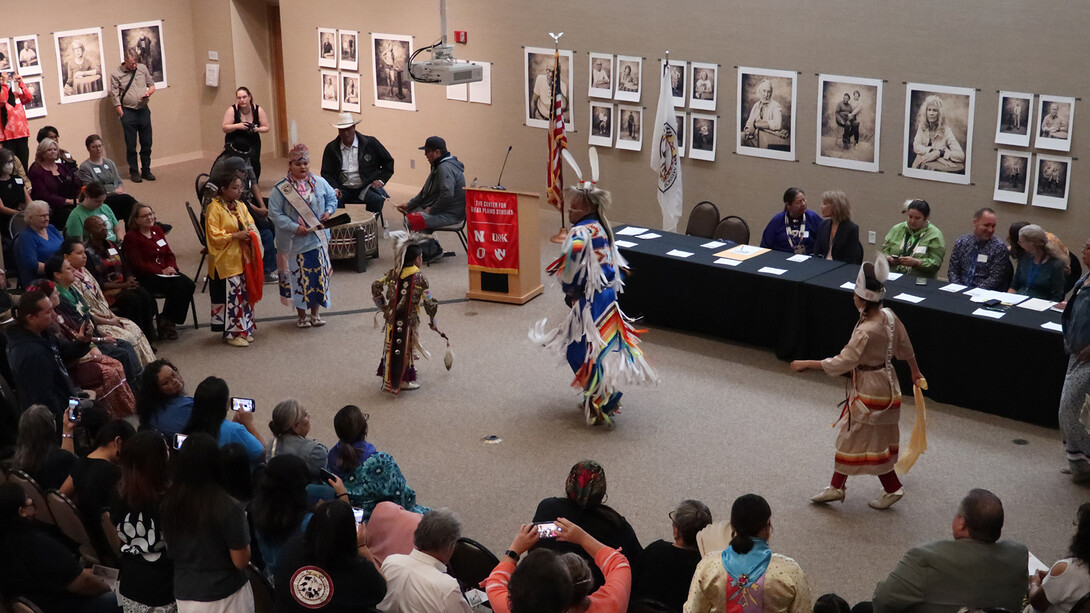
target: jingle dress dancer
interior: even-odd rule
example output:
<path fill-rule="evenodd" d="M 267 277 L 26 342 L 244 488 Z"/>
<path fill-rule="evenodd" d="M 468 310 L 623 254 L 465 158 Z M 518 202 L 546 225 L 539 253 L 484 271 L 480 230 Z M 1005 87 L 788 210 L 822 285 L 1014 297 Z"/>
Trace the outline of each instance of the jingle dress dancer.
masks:
<path fill-rule="evenodd" d="M 383 356 L 376 374 L 382 378 L 382 390 L 397 395 L 402 390 L 414 390 L 420 387 L 414 365 L 416 351 L 426 357 L 430 356 L 419 343 L 418 332 L 420 321 L 420 310 L 422 306 L 430 319 L 429 327 L 437 331 L 434 320 L 439 304 L 430 294 L 428 281 L 418 267 L 423 263 L 421 245 L 431 237 L 413 233 L 407 238 L 399 239 L 395 245 L 394 268 L 372 284 L 372 293 L 375 304 L 382 312 L 385 322 L 385 338 Z"/>
<path fill-rule="evenodd" d="M 913 382 L 922 389 L 926 389 L 926 383 L 918 367 L 911 342 L 902 323 L 890 309 L 880 306 L 885 293 L 884 283 L 889 273 L 888 263 L 882 255 L 873 263 L 867 262 L 861 265 L 856 281 L 853 300 L 861 315 L 848 343 L 837 356 L 820 360 L 797 360 L 790 363 L 793 370 L 822 369 L 832 377 L 851 372 L 844 408 L 838 420 L 840 431 L 835 444 L 835 466 L 831 484 L 810 500 L 816 503 L 844 501 L 847 475 L 878 475 L 885 491 L 875 500 L 868 503 L 874 509 L 886 509 L 904 496 L 904 490 L 894 470 L 898 458 L 901 394 L 896 372 L 891 364 L 894 357 L 909 363 Z"/>
<path fill-rule="evenodd" d="M 583 391 L 582 407 L 588 425 L 612 426 L 612 415 L 620 410 L 621 393 L 616 388 L 623 383 L 655 382 L 658 378 L 639 347 L 639 333 L 620 309 L 617 298 L 623 287 L 620 271 L 627 264 L 616 248 L 611 227 L 604 213 L 610 202 L 610 194 L 585 182 L 580 188 L 570 187 L 565 190 L 565 199 L 569 206 L 569 220 L 573 226 L 562 245 L 562 254 L 545 269 L 561 279 L 566 303 L 572 308 L 559 326 L 550 331 L 545 331 L 546 319 L 539 321 L 530 332 L 530 338 L 565 358 L 575 374 L 572 386 Z"/>

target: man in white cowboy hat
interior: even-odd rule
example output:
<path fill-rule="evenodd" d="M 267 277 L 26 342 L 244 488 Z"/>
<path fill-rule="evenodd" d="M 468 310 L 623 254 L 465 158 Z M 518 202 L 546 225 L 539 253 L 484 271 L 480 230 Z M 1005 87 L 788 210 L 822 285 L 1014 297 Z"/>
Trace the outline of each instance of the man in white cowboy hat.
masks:
<path fill-rule="evenodd" d="M 346 112 L 338 115 L 337 121 L 330 124 L 338 130 L 338 137 L 326 145 L 323 154 L 320 174 L 336 190 L 339 208 L 346 203 L 364 203 L 367 210 L 377 214 L 381 213 L 383 205 L 389 196 L 384 187 L 394 173 L 394 160 L 378 139 L 358 133 L 355 127 L 361 120 Z"/>

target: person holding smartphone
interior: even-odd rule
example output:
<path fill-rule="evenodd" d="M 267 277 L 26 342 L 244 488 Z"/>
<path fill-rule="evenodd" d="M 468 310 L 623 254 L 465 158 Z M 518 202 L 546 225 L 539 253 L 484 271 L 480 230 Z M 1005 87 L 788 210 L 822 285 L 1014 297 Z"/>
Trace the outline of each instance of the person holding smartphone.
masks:
<path fill-rule="evenodd" d="M 927 278 L 935 278 L 944 260 L 946 248 L 943 233 L 935 226 L 928 221 L 931 210 L 928 202 L 921 199 L 911 199 L 905 202 L 907 220 L 893 226 L 886 235 L 881 252 L 885 257 L 892 272 Z"/>
<path fill-rule="evenodd" d="M 194 392 L 191 416 L 183 431 L 187 435 L 203 432 L 213 437 L 221 447 L 233 443 L 240 443 L 245 449 L 252 465 L 256 466 L 264 457 L 265 445 L 261 435 L 253 424 L 253 412 L 243 411 L 231 411 L 232 421 L 226 419 L 231 403 L 230 391 L 225 380 L 212 376 L 202 381 Z"/>

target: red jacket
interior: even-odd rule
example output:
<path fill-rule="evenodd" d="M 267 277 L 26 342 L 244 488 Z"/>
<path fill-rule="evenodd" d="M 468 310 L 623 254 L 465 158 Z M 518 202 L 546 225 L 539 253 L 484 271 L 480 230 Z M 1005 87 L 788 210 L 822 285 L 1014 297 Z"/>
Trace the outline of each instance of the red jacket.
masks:
<path fill-rule="evenodd" d="M 29 130 L 24 105 L 32 101 L 34 97 L 24 85 L 15 97 L 15 104 L 8 104 L 9 93 L 9 84 L 0 85 L 0 102 L 7 108 L 7 124 L 3 126 L 1 141 L 29 137 Z"/>
<path fill-rule="evenodd" d="M 123 245 L 123 254 L 124 260 L 130 270 L 138 277 L 148 275 L 160 274 L 165 267 L 172 267 L 178 269 L 175 256 L 165 238 L 164 234 L 158 226 L 152 226 L 150 239 L 137 230 L 126 233 Z"/>

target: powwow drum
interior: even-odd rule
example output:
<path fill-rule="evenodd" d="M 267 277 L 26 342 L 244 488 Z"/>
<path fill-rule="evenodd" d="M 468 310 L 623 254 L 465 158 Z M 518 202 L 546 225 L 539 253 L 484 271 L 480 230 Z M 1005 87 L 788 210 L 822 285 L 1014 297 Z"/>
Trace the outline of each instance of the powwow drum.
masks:
<path fill-rule="evenodd" d="M 330 260 L 345 259 L 355 259 L 357 264 L 357 271 L 366 271 L 366 258 L 378 258 L 378 224 L 375 214 L 366 210 L 365 205 L 359 204 L 347 204 L 345 210 L 351 218 L 351 222 L 331 229 L 330 250 Z"/>

